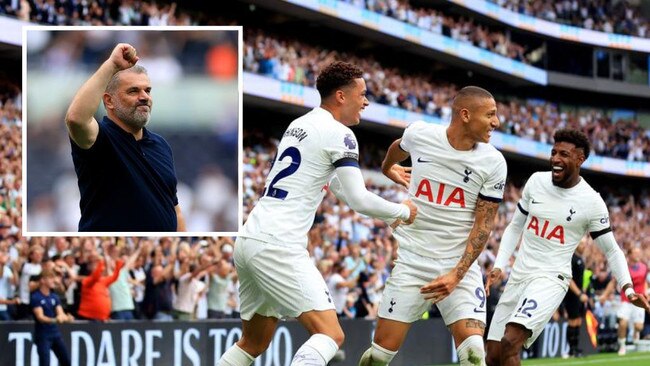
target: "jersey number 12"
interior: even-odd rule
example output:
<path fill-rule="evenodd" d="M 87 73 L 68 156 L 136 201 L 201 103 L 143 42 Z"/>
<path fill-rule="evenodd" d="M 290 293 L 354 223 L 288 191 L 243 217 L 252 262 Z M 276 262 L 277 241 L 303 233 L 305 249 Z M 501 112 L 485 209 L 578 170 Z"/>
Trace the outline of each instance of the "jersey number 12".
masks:
<path fill-rule="evenodd" d="M 278 181 L 295 173 L 298 169 L 301 163 L 301 156 L 300 152 L 297 148 L 292 146 L 286 149 L 275 161 L 281 161 L 287 157 L 291 158 L 291 163 L 285 168 L 280 171 L 271 181 L 268 187 L 264 191 L 262 196 L 266 196 L 278 199 L 283 200 L 287 197 L 289 191 L 274 187 Z"/>

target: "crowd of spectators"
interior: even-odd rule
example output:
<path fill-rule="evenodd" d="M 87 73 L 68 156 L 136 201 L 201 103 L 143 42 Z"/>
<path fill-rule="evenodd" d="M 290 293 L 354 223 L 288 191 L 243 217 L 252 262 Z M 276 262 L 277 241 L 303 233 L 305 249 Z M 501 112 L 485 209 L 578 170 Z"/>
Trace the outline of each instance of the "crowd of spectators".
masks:
<path fill-rule="evenodd" d="M 0 79 L 0 237 L 19 236 L 22 223 L 22 157 L 21 131 L 22 125 L 21 119 L 22 109 L 22 102 L 20 88 L 8 80 Z"/>
<path fill-rule="evenodd" d="M 639 7 L 626 0 L 614 1 L 590 0 L 489 0 L 511 11 L 539 18 L 550 21 L 603 32 L 627 35 L 645 38 L 649 37 L 648 28 L 648 22 L 641 13 Z"/>
<path fill-rule="evenodd" d="M 293 38 L 273 35 L 269 32 L 247 28 L 245 34 L 244 69 L 281 80 L 307 86 L 314 86 L 316 76 L 323 67 L 335 60 L 346 60 L 360 66 L 365 72 L 368 99 L 377 103 L 435 116 L 447 122 L 451 114 L 451 102 L 459 87 L 452 83 L 435 78 L 432 74 L 410 72 L 392 67 L 386 67 L 371 56 L 365 57 L 314 46 Z M 500 131 L 506 133 L 541 142 L 548 142 L 553 131 L 558 128 L 569 127 L 583 130 L 594 143 L 595 154 L 633 161 L 650 161 L 650 130 L 646 130 L 634 119 L 612 119 L 605 110 L 594 108 L 590 109 L 565 107 L 561 108 L 558 103 L 541 100 L 524 100 L 514 97 L 497 95 L 499 117 L 501 122 Z"/>
<path fill-rule="evenodd" d="M 74 1 L 0 0 L 0 15 L 4 14 L 17 17 L 22 20 L 52 25 L 146 25 L 157 26 L 174 25 L 183 26 L 196 25 L 203 21 L 201 15 L 182 11 L 175 3 L 167 4 L 137 0 L 101 1 Z M 540 57 L 539 52 L 530 52 L 523 46 L 511 41 L 509 36 L 506 32 L 494 30 L 484 25 L 478 24 L 473 20 L 444 14 L 433 9 L 415 8 L 406 2 L 379 0 L 371 2 L 350 1 L 353 4 L 433 32 L 447 36 L 459 41 L 470 43 L 476 46 L 525 63 L 538 61 Z M 213 18 L 210 22 L 215 23 Z"/>
<path fill-rule="evenodd" d="M 137 25 L 164 26 L 168 25 L 183 26 L 195 25 L 189 14 L 177 8 L 176 3 L 166 4 L 159 4 L 152 1 L 130 0 L 99 1 L 95 0 L 89 1 L 72 0 L 68 1 L 53 0 L 49 1 L 41 0 L 0 0 L 0 15 L 4 14 L 15 17 L 21 20 L 50 25 L 69 25 L 78 26 L 101 25 Z"/>
<path fill-rule="evenodd" d="M 383 221 L 366 217 L 352 211 L 344 202 L 340 201 L 332 194 L 328 193 L 316 214 L 314 225 L 310 231 L 308 248 L 316 264 L 328 283 L 338 311 L 345 316 L 373 318 L 376 314 L 377 304 L 381 297 L 381 289 L 390 272 L 395 255 L 397 244 Z M 646 191 L 636 196 L 622 193 L 613 187 L 597 187 L 605 196 L 610 212 L 610 219 L 617 240 L 624 250 L 637 246 L 642 248 L 644 260 L 650 263 L 650 192 Z M 244 139 L 245 143 L 243 173 L 244 215 L 248 215 L 263 190 L 266 178 L 279 140 L 269 138 L 269 132 L 245 131 Z M 527 177 L 517 177 L 516 172 L 511 172 L 505 191 L 504 200 L 499 209 L 494 230 L 483 253 L 478 260 L 485 276 L 490 271 L 498 250 L 501 237 L 511 218 L 521 194 L 521 182 Z M 594 279 L 602 274 L 611 276 L 605 257 L 587 235 L 587 243 L 584 255 L 586 266 L 594 271 Z M 401 186 L 381 184 L 367 179 L 366 184 L 369 190 L 391 201 L 400 202 L 408 196 Z M 608 315 L 615 314 L 616 297 L 612 295 L 608 300 L 602 299 L 600 309 L 607 305 Z M 504 285 L 498 283 L 487 303 L 495 305 Z M 379 165 L 367 166 L 366 173 L 379 170 Z M 382 148 L 370 148 L 369 150 L 383 155 Z M 594 302 L 600 301 L 594 292 Z"/>
<path fill-rule="evenodd" d="M 508 31 L 500 30 L 477 22 L 471 18 L 446 14 L 441 11 L 424 7 L 415 7 L 407 0 L 375 0 L 371 1 L 357 0 L 340 0 L 362 8 L 389 17 L 434 33 L 446 36 L 458 41 L 471 44 L 478 47 L 524 63 L 535 63 L 541 59 L 541 55 L 538 49 L 530 49 L 511 40 Z"/>
<path fill-rule="evenodd" d="M 237 318 L 239 313 L 238 281 L 233 264 L 233 239 L 229 237 L 212 238 L 208 237 L 191 239 L 164 237 L 113 237 L 109 238 L 89 237 L 53 238 L 34 237 L 0 240 L 0 320 L 18 320 L 30 318 L 29 295 L 38 285 L 38 275 L 45 269 L 51 269 L 57 274 L 55 291 L 62 300 L 62 306 L 77 319 L 94 321 L 146 319 L 165 320 L 177 320 Z"/>

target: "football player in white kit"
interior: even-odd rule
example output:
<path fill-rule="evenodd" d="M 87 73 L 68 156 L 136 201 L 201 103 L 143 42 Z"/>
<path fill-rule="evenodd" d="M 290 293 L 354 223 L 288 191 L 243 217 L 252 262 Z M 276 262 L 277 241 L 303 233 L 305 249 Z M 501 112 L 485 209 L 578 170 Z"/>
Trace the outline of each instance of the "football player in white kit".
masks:
<path fill-rule="evenodd" d="M 511 222 L 505 229 L 494 266 L 487 280 L 486 288 L 499 279 L 521 237 L 521 245 L 504 292 L 501 296 L 490 325 L 487 340 L 487 360 L 489 365 L 521 365 L 520 354 L 522 346 L 529 347 L 539 335 L 564 298 L 571 278 L 571 256 L 587 231 L 605 255 L 614 275 L 621 286 L 621 290 L 634 305 L 650 310 L 645 295 L 634 292 L 625 257 L 618 245 L 610 228 L 608 211 L 603 199 L 580 175 L 580 167 L 589 155 L 590 145 L 586 136 L 580 131 L 564 129 L 556 131 L 550 161 L 552 172 L 536 172 L 527 181 Z"/>
<path fill-rule="evenodd" d="M 399 219 L 413 222 L 417 209 L 409 200 L 402 204 L 391 203 L 367 191 L 358 163 L 358 148 L 355 136 L 349 127 L 360 123 L 360 113 L 368 104 L 362 69 L 344 62 L 335 62 L 321 71 L 317 81 L 317 88 L 321 97 L 321 105 L 291 123 L 280 141 L 276 159 L 267 177 L 264 192 L 249 216 L 235 244 L 234 259 L 240 282 L 242 338 L 224 353 L 216 365 L 227 366 L 248 366 L 269 346 L 279 319 L 285 317 L 296 317 L 312 336 L 296 352 L 290 365 L 327 365 L 343 342 L 344 335 L 325 281 L 310 258 L 307 249 L 307 234 L 312 225 L 316 211 L 326 193 L 327 186 L 353 209 L 364 214 L 392 221 Z"/>
<path fill-rule="evenodd" d="M 475 260 L 483 250 L 493 226 L 499 203 L 502 199 L 507 171 L 506 163 L 502 154 L 488 143 L 493 130 L 499 126 L 495 100 L 489 92 L 479 87 L 470 86 L 461 89 L 452 104 L 452 120 L 448 127 L 420 122 L 410 124 L 401 138 L 391 145 L 382 166 L 383 173 L 397 183 L 408 186 L 410 199 L 418 206 L 418 217 L 412 225 L 396 228 L 394 235 L 399 243 L 396 265 L 387 281 L 380 305 L 377 325 L 371 347 L 361 356 L 360 366 L 387 365 L 393 359 L 403 342 L 412 323 L 431 307 L 431 302 L 436 303 L 453 336 L 461 365 L 479 365 L 485 363 L 483 336 L 486 319 L 486 300 L 481 272 Z M 412 161 L 410 182 L 395 174 L 394 165 L 410 156 Z"/>

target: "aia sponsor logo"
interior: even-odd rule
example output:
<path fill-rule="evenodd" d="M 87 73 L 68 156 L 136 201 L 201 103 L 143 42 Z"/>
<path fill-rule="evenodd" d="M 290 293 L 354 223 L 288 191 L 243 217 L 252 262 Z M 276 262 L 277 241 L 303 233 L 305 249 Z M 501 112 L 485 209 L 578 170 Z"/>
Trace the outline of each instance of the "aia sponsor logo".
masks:
<path fill-rule="evenodd" d="M 533 215 L 526 229 L 530 231 L 535 235 L 544 238 L 548 240 L 554 240 L 558 241 L 562 244 L 565 244 L 565 240 L 564 229 L 562 225 L 552 226 L 549 221 L 545 220 L 541 220 L 534 216 Z"/>
<path fill-rule="evenodd" d="M 464 193 L 463 189 L 456 187 L 452 189 L 452 187 L 447 188 L 445 184 L 443 183 L 432 182 L 426 179 L 424 179 L 419 182 L 415 197 L 418 198 L 425 199 L 430 202 L 446 206 L 450 206 L 455 205 L 464 208 L 466 207 Z"/>

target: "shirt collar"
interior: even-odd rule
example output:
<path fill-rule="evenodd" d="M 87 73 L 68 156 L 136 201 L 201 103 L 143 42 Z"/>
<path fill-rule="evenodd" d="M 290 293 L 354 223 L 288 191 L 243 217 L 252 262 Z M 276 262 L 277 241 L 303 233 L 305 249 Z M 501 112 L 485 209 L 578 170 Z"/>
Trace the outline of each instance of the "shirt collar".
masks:
<path fill-rule="evenodd" d="M 117 131 L 125 136 L 129 136 L 135 140 L 135 138 L 131 133 L 127 131 L 122 128 L 109 118 L 106 116 L 104 116 L 103 120 L 106 125 L 110 128 L 116 131 Z M 152 141 L 150 132 L 145 128 L 147 127 L 143 127 L 143 135 L 141 140 L 139 141 L 144 141 L 148 142 Z"/>

